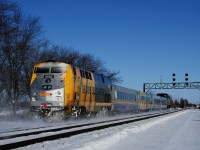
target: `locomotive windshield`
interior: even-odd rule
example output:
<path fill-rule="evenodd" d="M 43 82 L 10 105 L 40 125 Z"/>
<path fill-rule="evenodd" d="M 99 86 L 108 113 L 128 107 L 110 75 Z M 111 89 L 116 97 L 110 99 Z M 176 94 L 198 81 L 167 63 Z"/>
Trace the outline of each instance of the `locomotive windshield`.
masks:
<path fill-rule="evenodd" d="M 67 68 L 63 67 L 52 67 L 51 70 L 50 74 L 51 73 L 62 73 L 66 72 Z M 34 73 L 49 73 L 50 68 L 46 67 L 36 67 L 34 71 Z"/>
<path fill-rule="evenodd" d="M 63 67 L 52 67 L 51 69 L 51 73 L 62 73 L 66 72 L 67 69 Z"/>
<path fill-rule="evenodd" d="M 45 67 L 36 67 L 34 71 L 34 73 L 49 73 L 49 68 Z"/>

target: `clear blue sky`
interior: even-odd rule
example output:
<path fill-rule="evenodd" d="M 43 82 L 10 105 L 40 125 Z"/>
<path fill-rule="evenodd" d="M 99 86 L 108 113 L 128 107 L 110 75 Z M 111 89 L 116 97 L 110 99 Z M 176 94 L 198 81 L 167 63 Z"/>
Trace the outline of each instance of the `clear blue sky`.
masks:
<path fill-rule="evenodd" d="M 189 81 L 194 82 L 200 82 L 200 70 L 199 66 L 200 60 L 200 0 L 194 0 L 119 0 L 18 0 L 22 10 L 28 14 L 41 17 L 41 23 L 46 31 L 45 34 L 53 43 L 76 49 L 83 53 L 89 53 L 100 58 L 106 62 L 106 66 L 111 70 L 120 71 L 120 75 L 123 80 L 122 86 L 142 91 L 143 83 L 148 82 L 160 82 L 160 75 L 163 82 L 172 82 L 172 73 L 176 73 L 176 81 L 180 82 L 184 81 L 184 76 L 186 72 L 189 74 Z M 186 98 L 193 103 L 200 102 L 200 90 L 167 90 L 162 92 L 170 93 L 175 98 Z M 161 92 L 155 90 L 153 92 Z"/>

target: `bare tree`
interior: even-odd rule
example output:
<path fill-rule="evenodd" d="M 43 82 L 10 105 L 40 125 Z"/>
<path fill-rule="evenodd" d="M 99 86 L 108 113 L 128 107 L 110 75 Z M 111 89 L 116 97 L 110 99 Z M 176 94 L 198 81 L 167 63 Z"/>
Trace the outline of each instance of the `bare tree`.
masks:
<path fill-rule="evenodd" d="M 51 60 L 65 62 L 81 68 L 85 70 L 87 70 L 95 72 L 99 74 L 103 74 L 111 79 L 113 83 L 121 83 L 122 81 L 120 76 L 119 78 L 119 73 L 121 72 L 112 71 L 106 68 L 105 65 L 106 64 L 103 60 L 88 53 L 82 54 L 78 51 L 77 51 L 72 48 L 60 47 L 62 46 L 56 45 L 55 47 L 55 45 L 51 47 L 53 48 L 47 49 L 41 53 L 40 61 L 47 61 Z"/>
<path fill-rule="evenodd" d="M 11 41 L 10 40 L 8 40 L 12 38 L 10 34 L 11 33 L 12 33 L 14 29 L 10 27 L 12 24 L 14 19 L 15 13 L 19 11 L 15 4 L 13 3 L 9 3 L 9 2 L 4 0 L 0 0 L 0 50 L 1 58 L 0 56 L 1 62 L 1 71 L 0 69 L 1 77 L 1 83 L 3 83 L 1 87 L 2 90 L 0 91 L 2 92 L 3 89 L 7 89 L 6 91 L 10 89 L 11 89 L 11 87 L 9 83 L 8 83 L 10 75 L 8 72 L 7 67 L 9 66 L 7 58 L 8 58 L 12 57 L 10 55 L 6 55 L 5 52 L 7 53 L 6 50 L 7 50 L 9 54 L 10 50 L 9 47 L 11 46 L 7 44 Z M 7 92 L 10 96 L 11 98 L 11 90 Z"/>
<path fill-rule="evenodd" d="M 17 3 L 13 3 L 12 1 L 0 0 L 0 95 L 4 90 L 4 93 L 7 92 L 7 100 L 11 105 L 13 109 L 13 113 L 16 114 L 16 104 L 21 96 L 30 94 L 30 79 L 32 71 L 34 64 L 42 61 L 53 60 L 65 62 L 79 67 L 86 70 L 95 71 L 96 73 L 103 74 L 111 78 L 113 82 L 120 82 L 119 72 L 111 71 L 105 67 L 105 63 L 99 58 L 95 58 L 94 55 L 88 54 L 82 54 L 78 51 L 71 48 L 62 47 L 57 45 L 51 45 L 49 41 L 42 37 L 43 30 L 40 24 L 40 17 L 35 17 L 25 16 L 21 11 Z"/>
<path fill-rule="evenodd" d="M 5 68 L 2 73 L 7 76 L 3 76 L 10 82 L 5 83 L 3 88 L 7 89 L 8 99 L 12 105 L 14 115 L 16 112 L 16 104 L 19 98 L 23 94 L 28 94 L 28 81 L 30 77 L 28 70 L 30 71 L 30 59 L 32 55 L 35 55 L 35 52 L 37 53 L 38 49 L 34 52 L 33 50 L 37 47 L 40 40 L 36 38 L 42 33 L 42 29 L 39 23 L 39 17 L 24 17 L 21 11 L 15 3 L 11 3 L 7 1 L 1 1 L 0 9 L 1 15 L 1 27 L 0 32 L 1 36 L 0 41 L 1 45 L 0 46 L 0 53 L 3 55 L 0 59 L 4 59 L 3 67 Z"/>

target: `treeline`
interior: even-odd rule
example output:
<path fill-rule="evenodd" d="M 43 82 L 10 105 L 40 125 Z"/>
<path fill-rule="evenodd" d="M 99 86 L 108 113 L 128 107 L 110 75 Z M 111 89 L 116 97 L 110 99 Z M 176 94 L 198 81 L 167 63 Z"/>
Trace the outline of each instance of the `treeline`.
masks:
<path fill-rule="evenodd" d="M 93 55 L 89 54 L 83 54 L 73 48 L 69 48 L 53 44 L 44 36 L 44 30 L 40 22 L 40 18 L 36 16 L 30 16 L 23 13 L 20 8 L 18 4 L 10 1 L 4 0 L 0 0 L 0 106 L 6 107 L 4 105 L 12 106 L 13 112 L 16 113 L 16 106 L 19 100 L 26 99 L 30 92 L 29 86 L 30 82 L 30 78 L 32 70 L 34 64 L 44 61 L 51 60 L 66 62 L 82 68 L 83 69 L 94 71 L 98 73 L 103 74 L 111 78 L 113 82 L 120 82 L 119 72 L 109 70 L 105 66 L 105 62 L 99 58 Z"/>
<path fill-rule="evenodd" d="M 181 98 L 179 101 L 177 99 L 173 101 L 171 101 L 170 106 L 171 104 L 172 108 L 182 108 L 193 107 L 197 107 L 196 104 L 191 103 L 186 99 Z"/>

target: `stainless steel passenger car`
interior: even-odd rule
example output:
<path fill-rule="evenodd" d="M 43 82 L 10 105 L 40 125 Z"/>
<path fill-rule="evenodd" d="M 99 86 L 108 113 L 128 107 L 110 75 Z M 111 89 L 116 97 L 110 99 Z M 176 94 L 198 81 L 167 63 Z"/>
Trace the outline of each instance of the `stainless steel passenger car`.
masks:
<path fill-rule="evenodd" d="M 132 111 L 137 111 L 139 109 L 138 106 L 138 97 L 139 91 L 138 91 L 131 89 L 120 86 L 114 85 L 112 87 L 112 95 L 113 109 L 114 107 L 113 111 L 119 112 Z"/>

